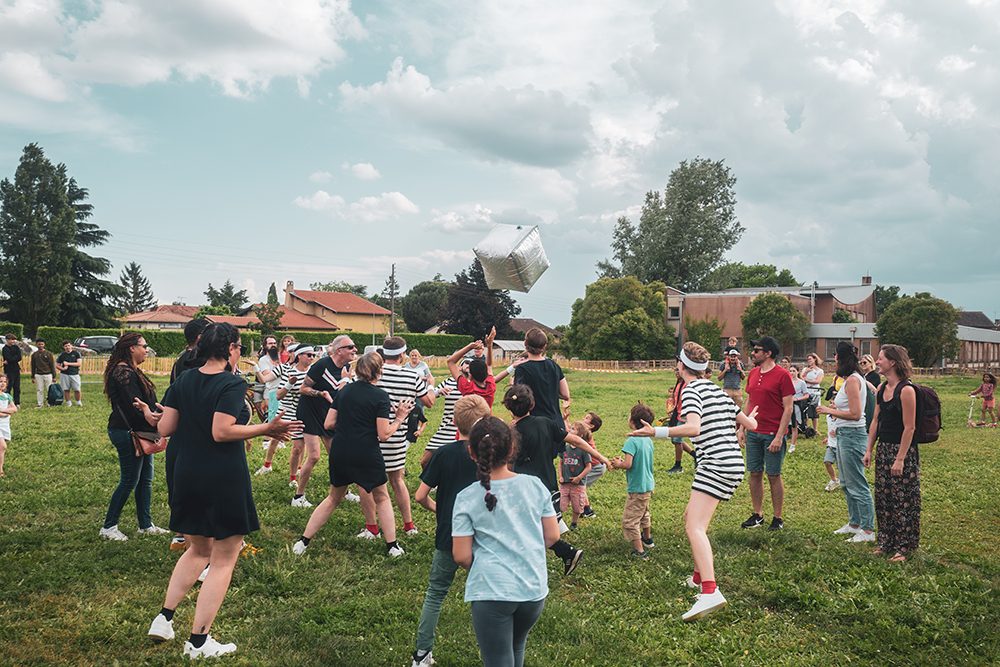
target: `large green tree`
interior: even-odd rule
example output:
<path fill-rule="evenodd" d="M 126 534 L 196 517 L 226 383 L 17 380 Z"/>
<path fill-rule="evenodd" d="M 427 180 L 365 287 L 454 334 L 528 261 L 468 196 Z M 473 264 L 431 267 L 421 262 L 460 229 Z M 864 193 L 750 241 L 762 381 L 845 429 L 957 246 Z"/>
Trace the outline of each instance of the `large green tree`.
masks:
<path fill-rule="evenodd" d="M 584 298 L 576 300 L 572 308 L 572 317 L 566 337 L 566 342 L 572 355 L 588 359 L 631 360 L 642 359 L 662 359 L 672 354 L 676 346 L 674 331 L 665 321 L 666 305 L 663 284 L 658 282 L 644 284 L 632 276 L 617 278 L 602 278 L 587 286 Z"/>
<path fill-rule="evenodd" d="M 800 284 L 789 269 L 778 269 L 775 265 L 767 264 L 755 264 L 749 265 L 739 262 L 726 262 L 712 270 L 705 278 L 698 288 L 703 291 L 716 291 L 734 288 L 749 287 L 777 287 L 796 286 Z"/>
<path fill-rule="evenodd" d="M 88 220 L 93 215 L 93 205 L 87 202 L 89 195 L 87 190 L 78 186 L 75 180 L 70 177 L 67 188 L 67 198 L 75 213 L 76 224 L 75 247 L 72 252 L 71 285 L 61 303 L 57 322 L 61 326 L 88 328 L 101 328 L 117 326 L 115 303 L 125 295 L 122 286 L 103 278 L 111 273 L 111 263 L 107 259 L 90 255 L 80 249 L 95 247 L 105 244 L 110 237 L 110 233 Z"/>
<path fill-rule="evenodd" d="M 23 323 L 27 335 L 33 335 L 39 325 L 57 323 L 61 305 L 73 283 L 73 266 L 77 233 L 77 213 L 68 197 L 69 181 L 65 164 L 54 165 L 46 157 L 41 147 L 33 143 L 24 148 L 13 181 L 5 178 L 0 184 L 0 290 L 3 304 L 8 310 L 6 319 Z"/>
<path fill-rule="evenodd" d="M 433 280 L 424 281 L 414 285 L 404 298 L 401 312 L 408 329 L 415 332 L 421 332 L 441 323 L 444 317 L 444 310 L 448 295 L 448 283 L 442 280 L 439 275 Z"/>
<path fill-rule="evenodd" d="M 465 334 L 480 338 L 484 337 L 489 331 L 495 325 L 499 339 L 515 335 L 510 328 L 510 319 L 520 313 L 520 309 L 507 290 L 491 290 L 487 284 L 482 266 L 478 259 L 474 259 L 470 267 L 456 274 L 454 283 L 449 285 L 447 298 L 444 309 L 444 319 L 449 333 Z"/>
<path fill-rule="evenodd" d="M 607 277 L 634 276 L 643 282 L 660 281 L 684 291 L 696 291 L 712 270 L 722 263 L 723 253 L 737 243 L 744 231 L 736 216 L 735 177 L 722 160 L 699 158 L 682 162 L 670 175 L 664 193 L 647 192 L 637 226 L 626 217 L 619 218 L 613 233 L 613 259 L 597 263 L 600 275 Z"/>
<path fill-rule="evenodd" d="M 716 359 L 721 358 L 723 325 L 716 317 L 707 317 L 703 319 L 695 320 L 685 318 L 684 327 L 687 341 L 692 341 L 702 346 Z"/>
<path fill-rule="evenodd" d="M 741 317 L 744 336 L 745 340 L 756 339 L 766 335 L 776 339 L 785 346 L 792 345 L 804 341 L 808 334 L 810 324 L 807 316 L 793 304 L 788 297 L 779 293 L 771 292 L 758 295 L 752 300 Z"/>
<path fill-rule="evenodd" d="M 130 314 L 152 310 L 157 304 L 149 281 L 142 272 L 141 266 L 134 262 L 130 262 L 127 266 L 122 269 L 119 279 L 119 284 L 122 289 L 122 293 L 116 304 L 121 313 Z"/>
<path fill-rule="evenodd" d="M 310 289 L 315 291 L 336 292 L 343 292 L 352 293 L 363 298 L 368 299 L 368 287 L 362 284 L 354 284 L 344 281 L 332 281 L 328 282 L 314 282 L 310 284 Z"/>
<path fill-rule="evenodd" d="M 237 290 L 230 280 L 227 279 L 221 288 L 216 289 L 210 282 L 204 294 L 209 301 L 209 305 L 216 307 L 224 307 L 235 313 L 241 311 L 244 307 L 248 300 L 247 294 L 246 290 Z"/>
<path fill-rule="evenodd" d="M 275 306 L 280 305 L 277 294 L 276 285 L 272 282 L 270 285 L 267 295 L 266 302 L 267 304 Z"/>
<path fill-rule="evenodd" d="M 959 349 L 957 334 L 958 310 L 948 302 L 926 293 L 918 293 L 912 296 L 901 296 L 879 316 L 875 328 L 880 344 L 894 344 L 906 347 L 913 363 L 919 367 L 931 367 L 943 359 L 956 357 Z"/>
<path fill-rule="evenodd" d="M 874 290 L 876 318 L 880 317 L 890 306 L 902 297 L 907 295 L 900 293 L 900 287 L 895 285 L 888 286 L 876 285 Z"/>

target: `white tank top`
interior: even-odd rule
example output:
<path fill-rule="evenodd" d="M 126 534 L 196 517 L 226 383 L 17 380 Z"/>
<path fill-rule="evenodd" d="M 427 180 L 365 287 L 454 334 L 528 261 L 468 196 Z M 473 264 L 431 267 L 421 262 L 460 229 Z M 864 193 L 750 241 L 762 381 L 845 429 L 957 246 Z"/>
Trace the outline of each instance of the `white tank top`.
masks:
<path fill-rule="evenodd" d="M 855 427 L 865 428 L 866 424 L 864 413 L 864 408 L 868 389 L 866 379 L 858 373 L 854 373 L 851 377 L 855 377 L 859 379 L 861 386 L 861 398 L 860 402 L 861 412 L 860 418 L 856 420 L 852 420 L 839 418 L 833 418 L 832 421 L 836 429 Z M 836 395 L 834 399 L 834 406 L 838 411 L 849 411 L 849 405 L 848 396 L 846 390 L 848 385 L 845 381 Z"/>

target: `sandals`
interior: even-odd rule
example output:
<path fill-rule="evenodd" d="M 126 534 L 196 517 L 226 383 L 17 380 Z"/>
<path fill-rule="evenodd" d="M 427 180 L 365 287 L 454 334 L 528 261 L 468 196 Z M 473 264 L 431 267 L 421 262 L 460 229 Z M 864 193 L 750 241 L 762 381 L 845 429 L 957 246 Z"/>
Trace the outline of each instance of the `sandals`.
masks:
<path fill-rule="evenodd" d="M 892 557 L 887 560 L 893 563 L 899 563 L 907 561 L 907 556 L 900 552 L 896 552 Z"/>
<path fill-rule="evenodd" d="M 871 552 L 876 556 L 881 556 L 885 553 L 881 547 L 877 547 Z"/>

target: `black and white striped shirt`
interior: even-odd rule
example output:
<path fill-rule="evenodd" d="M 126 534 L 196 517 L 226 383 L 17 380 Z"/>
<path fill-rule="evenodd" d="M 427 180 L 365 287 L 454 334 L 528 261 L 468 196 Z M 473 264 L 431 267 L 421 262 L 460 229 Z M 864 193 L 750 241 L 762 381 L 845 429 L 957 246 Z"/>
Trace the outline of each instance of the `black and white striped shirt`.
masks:
<path fill-rule="evenodd" d="M 681 400 L 682 408 L 681 423 L 685 422 L 688 414 L 698 414 L 701 419 L 700 435 L 690 438 L 698 453 L 698 467 L 692 488 L 703 490 L 714 496 L 728 498 L 737 484 L 742 480 L 745 468 L 736 433 L 736 417 L 739 411 L 732 399 L 710 380 L 701 379 L 689 382 L 682 391 Z M 698 489 L 703 484 L 706 488 Z"/>
<path fill-rule="evenodd" d="M 291 364 L 283 364 L 276 369 L 276 373 L 280 381 L 279 388 L 285 388 L 286 392 L 284 397 L 280 401 L 281 408 L 285 410 L 285 417 L 290 421 L 295 418 L 300 396 L 300 392 L 304 379 L 308 373 L 308 369 L 301 371 Z"/>
<path fill-rule="evenodd" d="M 457 388 L 457 380 L 452 377 L 438 385 L 438 390 L 447 389 L 452 390 L 445 397 L 443 415 L 438 429 L 433 435 L 426 446 L 426 451 L 433 451 L 456 440 L 457 428 L 453 422 L 455 404 L 462 397 Z"/>
<path fill-rule="evenodd" d="M 394 421 L 396 407 L 401 401 L 409 399 L 415 402 L 428 393 L 429 389 L 425 380 L 415 371 L 396 364 L 384 364 L 381 377 L 376 385 L 389 393 L 392 410 L 389 418 Z M 381 448 L 387 472 L 398 470 L 405 467 L 406 452 L 408 444 L 406 439 L 407 426 L 405 420 L 386 442 L 381 443 Z"/>

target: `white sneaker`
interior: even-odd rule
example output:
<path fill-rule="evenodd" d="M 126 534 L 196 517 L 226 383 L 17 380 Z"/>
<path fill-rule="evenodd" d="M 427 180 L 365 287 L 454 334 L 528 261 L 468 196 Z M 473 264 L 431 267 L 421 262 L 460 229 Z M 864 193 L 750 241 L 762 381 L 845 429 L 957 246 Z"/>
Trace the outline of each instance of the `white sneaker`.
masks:
<path fill-rule="evenodd" d="M 795 452 L 796 446 L 795 444 L 790 444 L 788 450 L 789 453 Z"/>
<path fill-rule="evenodd" d="M 830 480 L 825 486 L 824 490 L 828 492 L 834 491 L 840 487 L 840 480 Z"/>
<path fill-rule="evenodd" d="M 284 441 L 279 441 L 278 446 L 277 444 L 276 449 L 285 449 L 286 447 L 286 445 Z"/>
<path fill-rule="evenodd" d="M 209 573 L 210 567 L 209 563 L 204 569 L 198 576 L 197 581 L 202 583 L 206 580 Z"/>
<path fill-rule="evenodd" d="M 222 644 L 217 641 L 209 634 L 205 642 L 201 648 L 196 648 L 188 641 L 184 642 L 183 655 L 193 660 L 197 659 L 217 657 L 233 653 L 237 650 L 236 645 L 232 643 Z"/>
<path fill-rule="evenodd" d="M 254 472 L 255 476 L 260 476 L 272 472 L 272 468 L 269 466 L 262 466 Z"/>
<path fill-rule="evenodd" d="M 409 536 L 414 536 L 418 534 L 419 533 L 418 529 L 414 526 L 414 527 L 410 529 L 405 531 L 405 534 Z"/>
<path fill-rule="evenodd" d="M 418 661 L 415 657 L 412 660 L 411 667 L 432 667 L 435 663 L 432 654 L 433 653 L 429 651 L 423 658 Z"/>
<path fill-rule="evenodd" d="M 293 489 L 297 489 L 297 481 L 294 481 L 290 480 L 288 484 L 289 487 Z"/>
<path fill-rule="evenodd" d="M 167 530 L 156 526 L 152 524 L 148 527 L 143 529 L 143 528 L 138 529 L 137 533 L 141 535 L 165 535 L 171 532 Z"/>
<path fill-rule="evenodd" d="M 115 541 L 127 541 L 128 537 L 120 531 L 117 525 L 115 525 L 109 528 L 102 528 L 99 532 L 99 536 L 104 539 Z"/>
<path fill-rule="evenodd" d="M 296 555 L 300 555 L 304 554 L 307 548 L 307 545 L 301 541 L 301 539 L 295 542 L 292 548 L 292 552 Z"/>
<path fill-rule="evenodd" d="M 345 500 L 356 503 L 360 503 L 360 496 L 350 491 L 347 491 L 344 497 L 344 501 Z"/>
<path fill-rule="evenodd" d="M 389 557 L 393 558 L 397 558 L 405 555 L 405 551 L 397 544 L 396 546 L 392 547 L 388 550 Z"/>
<path fill-rule="evenodd" d="M 168 621 L 160 612 L 153 620 L 147 633 L 149 637 L 158 642 L 172 640 L 175 636 L 174 630 L 172 625 L 172 621 Z"/>
<path fill-rule="evenodd" d="M 265 450 L 269 449 L 270 441 L 271 440 L 265 439 L 263 440 L 262 441 L 262 448 Z"/>
<path fill-rule="evenodd" d="M 859 531 L 846 541 L 852 543 L 873 542 L 876 540 L 874 531 L 868 532 L 861 530 L 857 530 Z"/>
<path fill-rule="evenodd" d="M 692 608 L 681 617 L 684 622 L 689 622 L 697 620 L 725 606 L 727 602 L 720 590 L 716 589 L 715 593 L 707 594 L 699 594 Z"/>
<path fill-rule="evenodd" d="M 852 526 L 848 523 L 836 530 L 832 534 L 841 535 L 853 535 L 860 532 L 860 528 Z"/>
<path fill-rule="evenodd" d="M 293 498 L 291 502 L 291 507 L 307 508 L 312 507 L 312 504 L 308 501 L 304 495 L 297 498 Z"/>
<path fill-rule="evenodd" d="M 694 589 L 700 591 L 701 587 L 700 583 L 694 583 L 693 575 L 689 575 L 685 581 L 685 585 L 689 588 Z"/>
<path fill-rule="evenodd" d="M 370 540 L 376 540 L 382 538 L 380 533 L 372 534 L 367 528 L 363 528 L 355 537 L 359 539 Z"/>

